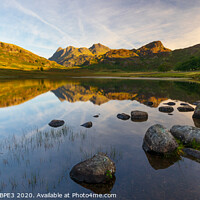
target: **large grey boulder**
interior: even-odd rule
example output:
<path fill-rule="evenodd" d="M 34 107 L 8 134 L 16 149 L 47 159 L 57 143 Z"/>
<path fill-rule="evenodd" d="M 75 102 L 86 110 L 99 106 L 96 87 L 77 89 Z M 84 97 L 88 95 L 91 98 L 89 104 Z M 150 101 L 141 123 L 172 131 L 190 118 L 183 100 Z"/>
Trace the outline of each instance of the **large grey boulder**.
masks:
<path fill-rule="evenodd" d="M 198 104 L 195 109 L 194 112 L 193 116 L 191 117 L 195 118 L 200 119 L 200 104 Z"/>
<path fill-rule="evenodd" d="M 186 125 L 184 126 L 178 125 L 174 125 L 170 130 L 170 131 L 174 137 L 175 137 L 180 140 L 185 144 L 191 144 L 195 139 L 195 142 L 200 143 L 200 128 L 198 128 L 191 126 Z"/>
<path fill-rule="evenodd" d="M 177 149 L 178 145 L 175 139 L 169 131 L 168 129 L 167 129 L 163 126 L 159 124 L 157 124 L 152 126 L 147 130 L 147 131 L 144 137 L 143 142 L 143 149 L 147 152 L 149 152 L 161 154 L 166 154 L 171 153 Z"/>
<path fill-rule="evenodd" d="M 70 173 L 70 177 L 74 180 L 78 182 L 93 183 L 105 183 L 111 180 L 116 170 L 115 164 L 114 163 L 106 154 L 102 153 L 98 153 L 91 158 L 79 163 L 73 167 Z"/>

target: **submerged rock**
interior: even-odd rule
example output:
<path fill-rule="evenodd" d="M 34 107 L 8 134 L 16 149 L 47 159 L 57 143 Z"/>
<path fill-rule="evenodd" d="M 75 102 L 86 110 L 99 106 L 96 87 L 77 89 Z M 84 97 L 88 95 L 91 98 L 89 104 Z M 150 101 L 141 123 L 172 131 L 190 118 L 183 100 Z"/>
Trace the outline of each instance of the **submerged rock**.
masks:
<path fill-rule="evenodd" d="M 157 124 L 152 126 L 147 130 L 147 131 L 144 137 L 143 142 L 143 147 L 144 151 L 149 152 L 161 154 L 171 153 L 177 149 L 178 145 L 175 139 L 169 131 L 168 129 L 167 129 L 163 126 L 159 124 Z"/>
<path fill-rule="evenodd" d="M 198 104 L 195 109 L 194 112 L 193 116 L 191 117 L 195 118 L 200 119 L 200 104 Z"/>
<path fill-rule="evenodd" d="M 193 119 L 193 120 L 195 127 L 200 128 L 200 119 L 194 118 Z"/>
<path fill-rule="evenodd" d="M 194 101 L 193 105 L 197 105 L 200 104 L 200 100 L 195 102 Z"/>
<path fill-rule="evenodd" d="M 159 109 L 160 112 L 170 113 L 174 111 L 174 108 L 170 106 L 163 106 L 159 107 Z"/>
<path fill-rule="evenodd" d="M 168 102 L 163 104 L 167 105 L 172 106 L 177 104 L 174 102 Z"/>
<path fill-rule="evenodd" d="M 148 113 L 147 112 L 135 110 L 136 111 L 132 111 L 131 114 L 131 120 L 134 121 L 138 121 L 136 120 L 142 121 L 140 120 L 146 121 L 148 118 Z"/>
<path fill-rule="evenodd" d="M 82 126 L 86 128 L 91 128 L 92 126 L 92 122 L 90 121 L 91 122 L 87 122 L 81 125 Z"/>
<path fill-rule="evenodd" d="M 123 113 L 119 114 L 117 114 L 117 118 L 121 119 L 122 120 L 127 120 L 131 117 L 127 114 Z"/>
<path fill-rule="evenodd" d="M 79 182 L 92 183 L 105 183 L 111 181 L 116 170 L 115 164 L 114 163 L 106 154 L 102 153 L 98 153 L 91 158 L 79 163 L 73 167 L 71 171 L 70 172 L 70 177 L 74 180 Z"/>
<path fill-rule="evenodd" d="M 156 170 L 163 169 L 165 169 L 169 167 L 175 163 L 182 158 L 179 157 L 177 156 L 164 157 L 160 155 L 153 155 L 149 153 L 145 152 L 146 155 L 150 165 Z"/>
<path fill-rule="evenodd" d="M 189 104 L 185 103 L 180 103 L 181 106 L 189 106 Z"/>
<path fill-rule="evenodd" d="M 55 128 L 60 127 L 60 126 L 64 125 L 65 122 L 62 120 L 52 120 L 48 125 Z"/>
<path fill-rule="evenodd" d="M 190 148 L 184 148 L 183 151 L 184 153 L 197 159 L 200 159 L 200 151 L 198 150 L 197 150 Z"/>
<path fill-rule="evenodd" d="M 195 139 L 195 143 L 196 142 L 200 144 L 200 128 L 198 128 L 191 126 L 186 125 L 184 126 L 178 125 L 174 125 L 170 130 L 170 131 L 174 137 L 175 137 L 180 140 L 185 144 L 191 144 Z"/>
<path fill-rule="evenodd" d="M 109 181 L 105 183 L 99 183 L 95 184 L 80 182 L 74 181 L 78 184 L 87 189 L 88 189 L 97 194 L 109 194 L 111 191 L 115 183 L 116 179 L 114 175 L 113 174 L 113 178 Z"/>
<path fill-rule="evenodd" d="M 182 106 L 177 108 L 179 112 L 187 112 L 194 111 L 194 108 L 192 106 L 188 105 L 184 106 Z"/>

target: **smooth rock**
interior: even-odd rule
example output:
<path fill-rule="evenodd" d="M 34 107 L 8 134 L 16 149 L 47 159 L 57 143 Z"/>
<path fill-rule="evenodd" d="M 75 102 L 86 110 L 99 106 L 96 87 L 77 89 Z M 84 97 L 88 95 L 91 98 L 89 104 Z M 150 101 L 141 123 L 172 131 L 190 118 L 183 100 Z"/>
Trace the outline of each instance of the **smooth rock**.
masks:
<path fill-rule="evenodd" d="M 73 167 L 71 171 L 70 172 L 70 177 L 74 180 L 80 182 L 91 183 L 95 184 L 96 183 L 105 183 L 111 180 L 112 180 L 113 177 L 116 170 L 115 164 L 114 163 L 106 154 L 102 153 L 98 153 L 91 158 L 79 163 Z"/>
<path fill-rule="evenodd" d="M 189 106 L 189 104 L 185 103 L 180 103 L 181 106 Z"/>
<path fill-rule="evenodd" d="M 144 137 L 143 142 L 143 147 L 144 151 L 152 153 L 156 153 L 161 154 L 171 153 L 177 149 L 178 145 L 175 139 L 169 131 L 168 129 L 167 129 L 163 126 L 159 124 L 157 124 L 152 126 L 147 130 L 147 131 Z"/>
<path fill-rule="evenodd" d="M 127 120 L 131 117 L 127 114 L 123 113 L 119 114 L 117 114 L 117 118 L 121 119 L 122 120 Z"/>
<path fill-rule="evenodd" d="M 90 121 L 91 122 L 87 122 L 81 125 L 82 126 L 86 128 L 91 128 L 92 126 L 92 122 Z"/>
<path fill-rule="evenodd" d="M 193 116 L 191 117 L 195 118 L 200 119 L 200 104 L 198 104 L 195 109 L 194 112 Z"/>
<path fill-rule="evenodd" d="M 170 106 L 163 106 L 159 107 L 159 109 L 160 112 L 170 113 L 174 111 L 174 108 Z"/>
<path fill-rule="evenodd" d="M 183 151 L 185 153 L 188 155 L 193 157 L 197 159 L 200 159 L 200 151 L 198 150 L 197 150 L 190 148 L 184 148 Z"/>
<path fill-rule="evenodd" d="M 148 118 L 148 113 L 147 112 L 135 110 L 136 111 L 132 111 L 131 114 L 131 120 L 134 120 L 132 121 L 137 120 L 145 120 L 145 122 Z"/>
<path fill-rule="evenodd" d="M 194 111 L 194 108 L 192 106 L 188 105 L 184 106 L 182 106 L 177 108 L 179 112 L 187 112 Z"/>
<path fill-rule="evenodd" d="M 184 126 L 178 125 L 174 125 L 170 130 L 170 131 L 174 137 L 180 140 L 185 144 L 189 144 L 193 142 L 194 140 L 198 143 L 200 143 L 200 128 L 198 128 L 191 126 L 186 125 Z"/>
<path fill-rule="evenodd" d="M 55 128 L 60 127 L 60 126 L 64 125 L 65 122 L 62 120 L 52 120 L 48 125 Z"/>
<path fill-rule="evenodd" d="M 177 104 L 174 102 L 168 102 L 163 104 L 167 105 L 172 106 Z"/>

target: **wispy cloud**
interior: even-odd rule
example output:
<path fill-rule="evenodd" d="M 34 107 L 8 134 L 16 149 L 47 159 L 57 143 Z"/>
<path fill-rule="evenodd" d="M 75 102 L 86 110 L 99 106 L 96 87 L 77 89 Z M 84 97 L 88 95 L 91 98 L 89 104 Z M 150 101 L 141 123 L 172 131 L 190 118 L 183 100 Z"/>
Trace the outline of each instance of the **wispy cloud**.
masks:
<path fill-rule="evenodd" d="M 65 47 L 69 45 L 78 46 L 84 46 L 88 47 L 95 43 L 100 42 L 112 48 L 137 48 L 149 42 L 156 40 L 162 40 L 165 46 L 172 49 L 181 48 L 200 43 L 200 15 L 199 11 L 200 7 L 200 0 L 194 0 L 190 1 L 182 0 L 125 0 L 74 0 L 28 0 L 9 0 L 11 1 L 1 0 L 4 4 L 0 9 L 0 38 L 8 39 L 12 38 L 12 42 L 28 48 L 38 54 L 48 57 L 60 46 Z M 5 5 L 12 9 L 5 9 Z M 39 47 L 43 47 L 41 51 Z"/>
<path fill-rule="evenodd" d="M 41 22 L 49 26 L 60 33 L 62 35 L 67 39 L 71 40 L 73 42 L 77 43 L 79 45 L 81 44 L 76 40 L 67 34 L 59 28 L 53 24 L 52 24 L 47 21 L 31 10 L 24 7 L 19 3 L 15 0 L 13 0 L 11 5 L 15 7 L 17 9 L 21 11 L 25 14 L 31 16 L 35 18 Z"/>

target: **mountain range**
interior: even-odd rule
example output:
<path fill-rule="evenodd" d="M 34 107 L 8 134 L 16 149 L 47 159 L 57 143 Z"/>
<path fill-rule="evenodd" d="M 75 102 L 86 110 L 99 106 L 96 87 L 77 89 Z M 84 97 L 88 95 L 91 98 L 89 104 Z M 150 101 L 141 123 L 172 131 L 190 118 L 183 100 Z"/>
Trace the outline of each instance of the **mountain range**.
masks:
<path fill-rule="evenodd" d="M 52 57 L 48 60 L 18 46 L 11 44 L 0 42 L 0 69 L 2 69 L 32 71 L 41 71 L 48 70 L 52 71 L 59 70 L 78 68 L 86 69 L 94 71 L 100 71 L 119 72 L 123 71 L 128 72 L 141 71 L 160 71 L 179 70 L 181 71 L 200 70 L 200 44 L 195 45 L 184 49 L 170 50 L 164 46 L 161 41 L 155 41 L 136 49 L 111 49 L 99 43 L 98 44 L 94 44 L 89 48 L 84 47 L 78 48 L 71 46 L 64 48 L 59 47 Z"/>
<path fill-rule="evenodd" d="M 64 48 L 59 47 L 55 53 L 49 59 L 67 67 L 71 67 L 75 66 L 92 68 L 96 66 L 98 67 L 105 68 L 109 67 L 115 69 L 119 68 L 128 71 L 145 71 L 158 70 L 164 68 L 170 69 L 174 69 L 182 63 L 187 61 L 195 57 L 200 57 L 200 44 L 190 47 L 182 49 L 173 50 L 173 51 L 167 48 L 163 45 L 161 41 L 155 41 L 136 49 L 130 49 L 132 50 L 124 49 L 111 49 L 99 43 L 93 45 L 89 48 L 84 47 L 80 48 L 76 48 L 72 46 L 62 49 Z"/>

